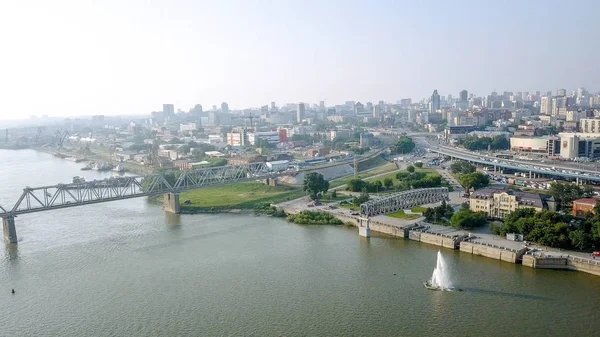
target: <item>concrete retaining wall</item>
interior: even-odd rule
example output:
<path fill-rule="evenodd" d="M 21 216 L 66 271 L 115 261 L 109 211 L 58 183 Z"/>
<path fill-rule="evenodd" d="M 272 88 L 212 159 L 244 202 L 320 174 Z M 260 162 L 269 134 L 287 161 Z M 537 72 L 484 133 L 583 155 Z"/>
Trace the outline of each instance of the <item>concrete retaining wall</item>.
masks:
<path fill-rule="evenodd" d="M 373 231 L 390 235 L 398 237 L 402 237 L 404 238 L 406 237 L 406 233 L 404 229 L 400 227 L 388 225 L 386 224 L 373 221 L 371 221 L 369 225 L 369 226 L 372 232 Z"/>
<path fill-rule="evenodd" d="M 494 259 L 508 262 L 513 263 L 517 263 L 520 256 L 522 256 L 525 252 L 525 248 L 519 251 L 510 250 L 505 248 L 489 246 L 474 242 L 462 241 L 464 242 L 460 242 L 460 251 L 469 253 Z"/>
<path fill-rule="evenodd" d="M 541 256 L 525 255 L 523 258 L 523 265 L 529 267 L 536 269 L 559 269 L 580 271 L 600 276 L 600 261 L 579 258 L 571 256 L 567 257 L 559 257 Z"/>
<path fill-rule="evenodd" d="M 420 240 L 422 242 L 427 243 L 452 249 L 456 249 L 456 240 L 455 238 L 429 233 L 421 233 Z"/>
<path fill-rule="evenodd" d="M 460 241 L 460 238 L 451 237 L 444 235 L 425 232 L 420 231 L 416 230 L 409 230 L 407 237 L 412 240 L 447 248 L 456 249 L 458 241 Z"/>
<path fill-rule="evenodd" d="M 575 257 L 568 257 L 567 263 L 570 269 L 584 272 L 600 276 L 600 261 L 595 260 L 583 259 Z"/>

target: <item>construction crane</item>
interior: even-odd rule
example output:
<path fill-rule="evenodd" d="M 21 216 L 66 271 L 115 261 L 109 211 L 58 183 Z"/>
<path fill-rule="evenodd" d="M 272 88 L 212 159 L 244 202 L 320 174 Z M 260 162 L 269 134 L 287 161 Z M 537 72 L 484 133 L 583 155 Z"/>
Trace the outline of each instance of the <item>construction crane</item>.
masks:
<path fill-rule="evenodd" d="M 55 141 L 57 142 L 57 146 L 59 150 L 63 147 L 64 142 L 66 138 L 70 135 L 68 131 L 66 131 L 66 130 L 62 132 L 59 130 L 57 130 L 55 136 Z"/>
<path fill-rule="evenodd" d="M 45 127 L 40 126 L 37 128 L 37 132 L 35 138 L 36 143 L 39 143 L 42 137 L 43 132 L 44 128 Z"/>
<path fill-rule="evenodd" d="M 245 118 L 250 120 L 250 128 L 252 129 L 254 128 L 253 119 L 256 118 L 256 117 L 251 114 L 247 117 Z"/>

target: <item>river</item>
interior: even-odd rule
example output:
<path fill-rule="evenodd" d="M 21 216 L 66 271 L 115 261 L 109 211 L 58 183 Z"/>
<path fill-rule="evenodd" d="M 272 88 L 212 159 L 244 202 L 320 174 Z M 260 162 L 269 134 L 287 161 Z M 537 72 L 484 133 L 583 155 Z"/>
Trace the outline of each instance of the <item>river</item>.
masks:
<path fill-rule="evenodd" d="M 238 215 L 166 215 L 159 206 L 140 198 L 19 216 L 16 220 L 19 247 L 6 246 L 0 250 L 0 336 L 413 336 L 596 336 L 600 328 L 600 277 L 569 271 L 537 270 L 445 249 L 441 250 L 452 272 L 451 279 L 464 292 L 436 292 L 423 289 L 422 282 L 430 277 L 436 261 L 437 247 L 402 239 L 382 237 L 360 238 L 355 228 L 328 226 L 298 226 L 279 219 Z M 37 186 L 70 181 L 75 174 L 98 180 L 113 173 L 80 172 L 81 165 L 29 150 L 16 151 L 0 150 L 1 205 L 10 208 L 25 186 Z"/>

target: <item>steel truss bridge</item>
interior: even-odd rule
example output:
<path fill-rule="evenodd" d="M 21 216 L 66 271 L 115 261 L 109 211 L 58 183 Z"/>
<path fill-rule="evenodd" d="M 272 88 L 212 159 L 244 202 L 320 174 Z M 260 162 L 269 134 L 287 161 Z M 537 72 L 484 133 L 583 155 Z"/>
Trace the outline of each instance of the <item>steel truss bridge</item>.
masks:
<path fill-rule="evenodd" d="M 444 200 L 449 201 L 449 192 L 447 187 L 439 187 L 437 188 L 428 188 L 416 189 L 392 194 L 381 198 L 370 200 L 360 205 L 361 211 L 361 215 L 367 217 L 391 213 L 402 210 L 426 204 L 438 202 Z"/>
<path fill-rule="evenodd" d="M 206 168 L 190 171 L 173 172 L 176 179 L 167 179 L 165 174 L 153 174 L 142 176 L 115 177 L 101 180 L 37 187 L 26 187 L 14 206 L 9 209 L 0 206 L 0 217 L 6 217 L 36 212 L 132 198 L 170 193 L 178 193 L 189 190 L 218 185 L 225 185 L 233 183 L 254 180 L 264 179 L 290 173 L 274 173 L 269 171 L 265 163 L 254 163 L 243 165 Z"/>
<path fill-rule="evenodd" d="M 273 178 L 321 169 L 365 161 L 381 155 L 384 150 L 379 150 L 359 158 L 306 168 L 296 171 L 271 172 L 265 163 L 255 163 L 233 166 L 225 166 L 185 171 L 176 171 L 138 176 L 113 177 L 107 179 L 38 187 L 26 187 L 12 208 L 7 208 L 0 206 L 0 218 L 8 218 L 23 214 L 92 204 L 139 197 L 160 195 L 170 193 L 179 193 L 184 191 L 206 187 L 233 184 L 233 183 Z M 166 179 L 168 173 L 174 174 L 176 179 Z"/>

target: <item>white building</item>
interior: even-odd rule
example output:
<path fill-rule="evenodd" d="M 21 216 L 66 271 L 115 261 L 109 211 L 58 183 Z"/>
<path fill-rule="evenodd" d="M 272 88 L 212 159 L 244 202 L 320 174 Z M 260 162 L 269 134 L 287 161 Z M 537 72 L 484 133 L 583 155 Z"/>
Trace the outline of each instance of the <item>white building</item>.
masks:
<path fill-rule="evenodd" d="M 198 127 L 196 123 L 181 123 L 180 126 L 180 132 L 184 133 L 187 132 L 193 132 L 198 130 Z"/>
<path fill-rule="evenodd" d="M 266 140 L 269 144 L 278 144 L 280 141 L 279 136 L 279 132 L 277 131 L 267 131 L 265 132 L 260 132 L 248 133 L 248 141 L 251 145 L 255 145 L 256 141 L 260 139 Z"/>
<path fill-rule="evenodd" d="M 227 144 L 231 146 L 245 146 L 246 144 L 246 135 L 244 131 L 240 132 L 235 132 L 227 133 Z"/>
<path fill-rule="evenodd" d="M 285 170 L 289 167 L 289 161 L 285 160 L 280 160 L 282 161 L 276 161 L 266 162 L 266 166 L 268 167 L 270 171 L 275 172 L 277 172 Z"/>
<path fill-rule="evenodd" d="M 540 108 L 540 114 L 545 115 L 552 115 L 552 97 L 547 96 L 543 96 L 541 99 Z"/>
<path fill-rule="evenodd" d="M 600 133 L 600 119 L 594 119 L 582 118 L 584 119 L 580 119 L 580 131 L 583 133 Z"/>

